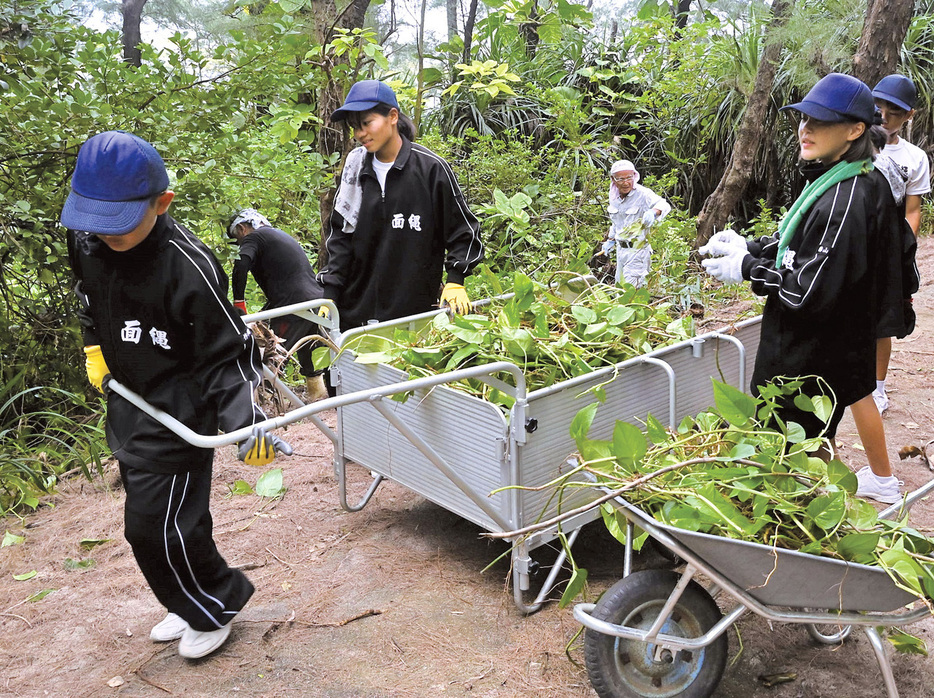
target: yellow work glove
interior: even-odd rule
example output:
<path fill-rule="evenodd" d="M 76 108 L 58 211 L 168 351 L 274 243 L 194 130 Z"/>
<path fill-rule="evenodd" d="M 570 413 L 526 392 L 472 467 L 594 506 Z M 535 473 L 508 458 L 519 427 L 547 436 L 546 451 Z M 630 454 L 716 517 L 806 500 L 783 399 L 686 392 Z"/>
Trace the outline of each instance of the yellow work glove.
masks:
<path fill-rule="evenodd" d="M 468 313 L 471 309 L 471 305 L 470 300 L 463 285 L 454 283 L 446 283 L 442 290 L 441 299 L 441 306 L 448 305 L 457 314 L 462 315 Z"/>
<path fill-rule="evenodd" d="M 325 319 L 329 318 L 330 312 L 328 306 L 321 306 L 318 311 L 317 315 Z"/>
<path fill-rule="evenodd" d="M 104 359 L 100 345 L 84 346 L 84 352 L 86 356 L 86 370 L 90 384 L 99 392 L 103 392 L 102 384 L 104 379 L 110 372 Z"/>
<path fill-rule="evenodd" d="M 238 456 L 241 461 L 252 466 L 266 466 L 275 459 L 276 451 L 282 452 L 286 455 L 292 455 L 293 449 L 289 444 L 275 435 L 269 434 L 261 427 L 255 427 L 250 437 L 239 444 Z"/>

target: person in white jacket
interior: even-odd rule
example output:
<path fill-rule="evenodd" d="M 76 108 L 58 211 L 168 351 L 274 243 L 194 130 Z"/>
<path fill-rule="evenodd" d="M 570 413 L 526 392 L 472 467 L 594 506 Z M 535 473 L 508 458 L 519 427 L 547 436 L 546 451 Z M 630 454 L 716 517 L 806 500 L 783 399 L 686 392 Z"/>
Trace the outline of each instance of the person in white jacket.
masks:
<path fill-rule="evenodd" d="M 611 223 L 607 240 L 602 251 L 606 253 L 615 248 L 616 256 L 616 269 L 615 278 L 617 285 L 623 281 L 637 287 L 643 286 L 650 270 L 652 249 L 646 240 L 646 235 L 653 225 L 671 211 L 671 205 L 650 189 L 639 184 L 640 174 L 630 160 L 620 160 L 613 164 L 610 171 L 609 204 L 607 209 Z"/>

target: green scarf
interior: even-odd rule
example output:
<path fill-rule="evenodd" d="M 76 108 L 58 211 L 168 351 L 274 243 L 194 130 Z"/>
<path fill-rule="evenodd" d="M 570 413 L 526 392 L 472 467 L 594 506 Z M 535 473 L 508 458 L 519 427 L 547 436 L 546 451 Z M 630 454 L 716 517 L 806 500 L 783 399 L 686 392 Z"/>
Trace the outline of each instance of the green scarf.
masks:
<path fill-rule="evenodd" d="M 791 240 L 801 221 L 816 201 L 823 193 L 836 184 L 856 176 L 869 173 L 874 167 L 870 158 L 853 162 L 841 161 L 818 178 L 806 186 L 798 198 L 780 222 L 778 230 L 779 244 L 776 261 L 776 268 L 781 268 L 782 260 Z"/>

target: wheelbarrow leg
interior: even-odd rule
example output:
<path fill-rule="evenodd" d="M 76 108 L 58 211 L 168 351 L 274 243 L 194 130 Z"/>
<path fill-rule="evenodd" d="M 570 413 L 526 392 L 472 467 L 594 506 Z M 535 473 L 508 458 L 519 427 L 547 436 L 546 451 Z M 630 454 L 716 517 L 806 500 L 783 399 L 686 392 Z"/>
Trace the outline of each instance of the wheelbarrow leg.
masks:
<path fill-rule="evenodd" d="M 528 573 L 530 559 L 528 555 L 527 544 L 523 543 L 513 551 L 513 581 L 514 601 L 519 611 L 525 615 L 530 615 L 541 609 L 547 596 L 551 591 L 567 557 L 567 550 L 563 547 L 535 599 L 531 605 L 524 604 L 523 592 L 529 588 Z M 567 536 L 567 547 L 572 547 L 581 530 L 580 527 Z"/>
<path fill-rule="evenodd" d="M 890 662 L 886 653 L 884 642 L 875 628 L 867 626 L 863 629 L 869 641 L 876 656 L 885 685 L 887 698 L 898 698 L 898 692 Z"/>

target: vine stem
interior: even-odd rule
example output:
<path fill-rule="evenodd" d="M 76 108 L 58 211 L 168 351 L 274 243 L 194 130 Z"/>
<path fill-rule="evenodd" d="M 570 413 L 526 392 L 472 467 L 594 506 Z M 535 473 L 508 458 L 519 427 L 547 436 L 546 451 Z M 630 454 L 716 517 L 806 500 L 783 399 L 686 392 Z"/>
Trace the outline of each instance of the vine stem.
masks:
<path fill-rule="evenodd" d="M 656 471 L 631 481 L 591 502 L 544 521 L 512 531 L 502 532 L 489 532 L 481 535 L 494 539 L 506 539 L 522 537 L 547 529 L 563 521 L 596 508 L 604 503 L 661 475 L 688 466 L 703 463 L 719 462 L 720 458 L 710 457 L 704 457 L 689 460 L 663 467 Z M 737 459 L 733 462 L 762 468 L 762 464 L 746 459 Z"/>

